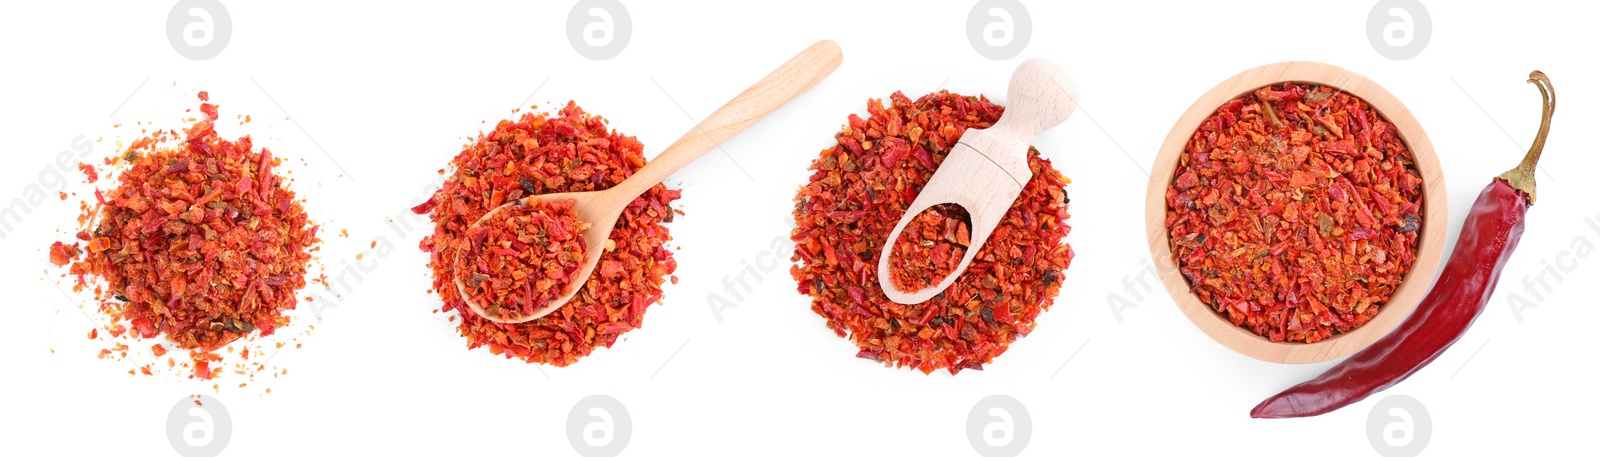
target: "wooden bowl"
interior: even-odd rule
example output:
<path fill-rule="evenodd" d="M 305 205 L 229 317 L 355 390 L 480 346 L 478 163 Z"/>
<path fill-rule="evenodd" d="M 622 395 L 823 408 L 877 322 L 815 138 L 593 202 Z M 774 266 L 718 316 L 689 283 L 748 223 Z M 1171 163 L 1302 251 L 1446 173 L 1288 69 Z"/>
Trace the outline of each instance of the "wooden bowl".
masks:
<path fill-rule="evenodd" d="M 1316 363 L 1342 357 L 1365 347 L 1389 332 L 1410 314 L 1429 289 L 1437 272 L 1448 225 L 1447 200 L 1442 172 L 1431 143 L 1414 117 L 1393 95 L 1369 79 L 1336 66 L 1311 62 L 1282 62 L 1250 69 L 1225 80 L 1200 97 L 1180 118 L 1162 145 L 1153 168 L 1147 190 L 1146 225 L 1150 250 L 1165 287 L 1188 319 L 1214 340 L 1239 353 L 1261 360 L 1279 363 Z M 1165 194 L 1173 179 L 1179 157 L 1200 123 L 1228 101 L 1266 86 L 1283 82 L 1313 83 L 1336 88 L 1361 98 L 1392 123 L 1412 154 L 1423 183 L 1423 212 L 1416 260 L 1398 287 L 1373 319 L 1352 331 L 1341 333 L 1315 343 L 1291 342 L 1274 342 L 1236 325 L 1198 299 L 1175 264 L 1165 223 L 1167 209 Z"/>

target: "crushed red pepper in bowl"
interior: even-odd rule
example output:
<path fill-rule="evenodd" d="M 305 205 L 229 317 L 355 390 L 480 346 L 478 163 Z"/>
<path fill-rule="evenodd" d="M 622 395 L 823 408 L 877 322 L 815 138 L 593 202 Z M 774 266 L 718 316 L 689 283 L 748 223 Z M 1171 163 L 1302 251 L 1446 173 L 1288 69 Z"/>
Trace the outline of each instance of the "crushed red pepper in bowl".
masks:
<path fill-rule="evenodd" d="M 176 348 L 189 350 L 195 378 L 209 379 L 215 374 L 210 364 L 223 360 L 216 351 L 248 335 L 269 336 L 289 322 L 288 312 L 295 309 L 316 244 L 318 227 L 308 220 L 303 204 L 276 169 L 282 163 L 269 150 L 255 147 L 248 136 L 232 141 L 221 138 L 213 127 L 218 117 L 216 104 L 201 103 L 202 118 L 184 131 L 160 130 L 137 140 L 107 165 L 122 167 L 115 187 L 105 192 L 95 191 L 96 205 L 84 205 L 86 228 L 75 235 L 87 248 L 55 242 L 49 252 L 55 265 L 71 264 L 69 273 L 77 277 L 76 292 L 92 286 L 91 277 L 105 282 L 103 287 L 94 283 L 100 311 L 112 317 L 112 337 L 126 332 L 140 339 L 165 338 Z M 99 176 L 86 166 L 85 174 L 91 183 Z M 199 92 L 200 101 L 209 100 L 206 92 Z M 117 352 L 127 351 L 119 342 Z"/>
<path fill-rule="evenodd" d="M 1185 146 L 1165 196 L 1170 247 L 1179 270 L 1198 299 L 1237 326 L 1272 341 L 1314 343 L 1362 326 L 1376 316 L 1416 261 L 1423 200 L 1423 181 L 1397 128 L 1359 97 L 1327 86 L 1279 82 L 1227 102 L 1202 122 Z"/>
<path fill-rule="evenodd" d="M 434 290 L 440 294 L 444 312 L 456 311 L 459 317 L 458 332 L 466 338 L 468 349 L 487 347 L 491 353 L 528 362 L 567 366 L 592 353 L 596 348 L 612 346 L 622 334 L 641 326 L 646 308 L 662 299 L 662 284 L 678 265 L 665 245 L 671 238 L 665 224 L 677 214 L 669 205 L 682 194 L 659 183 L 638 197 L 624 210 L 606 245 L 586 247 L 604 250 L 596 268 L 572 300 L 547 316 L 520 324 L 497 324 L 476 314 L 463 300 L 455 285 L 457 257 L 474 222 L 498 206 L 526 196 L 562 192 L 598 191 L 613 187 L 645 165 L 641 144 L 634 138 L 609 129 L 605 120 L 570 102 L 556 113 L 525 113 L 518 118 L 500 121 L 491 132 L 481 134 L 452 160 L 450 174 L 441 188 L 413 211 L 430 216 L 435 225 L 434 233 L 424 238 L 419 247 L 430 254 Z"/>
<path fill-rule="evenodd" d="M 585 259 L 586 248 L 582 233 L 589 225 L 578 220 L 572 202 L 552 203 L 533 198 L 524 205 L 517 200 L 493 212 L 468 229 L 464 248 L 460 249 L 455 270 L 470 299 L 479 304 L 489 315 L 508 320 L 531 314 L 563 294 Z"/>
<path fill-rule="evenodd" d="M 904 291 L 915 291 L 934 286 L 952 273 L 958 266 L 970 243 L 970 218 L 961 206 L 953 204 L 941 204 L 929 208 L 908 222 L 891 253 L 890 265 L 894 267 L 890 276 L 893 286 Z"/>
<path fill-rule="evenodd" d="M 967 270 L 947 289 L 925 303 L 910 305 L 894 303 L 883 294 L 877 279 L 877 260 L 891 231 L 937 167 L 968 128 L 987 128 L 1000 118 L 1003 108 L 982 97 L 968 97 L 941 91 L 913 100 L 896 91 L 885 106 L 880 100 L 868 101 L 868 119 L 852 114 L 835 139 L 809 167 L 812 174 L 795 199 L 793 240 L 796 244 L 791 271 L 800 293 L 812 297 L 812 310 L 824 318 L 828 328 L 860 348 L 856 356 L 896 367 L 907 367 L 930 373 L 943 368 L 953 374 L 965 369 L 980 369 L 1033 329 L 1038 315 L 1051 306 L 1074 254 L 1064 238 L 1070 232 L 1067 195 L 1063 187 L 1070 182 L 1030 147 L 1027 160 L 1033 175 L 989 241 L 982 246 Z M 940 214 L 927 221 L 941 239 L 951 214 Z M 932 259 L 915 250 L 899 261 L 931 265 Z"/>

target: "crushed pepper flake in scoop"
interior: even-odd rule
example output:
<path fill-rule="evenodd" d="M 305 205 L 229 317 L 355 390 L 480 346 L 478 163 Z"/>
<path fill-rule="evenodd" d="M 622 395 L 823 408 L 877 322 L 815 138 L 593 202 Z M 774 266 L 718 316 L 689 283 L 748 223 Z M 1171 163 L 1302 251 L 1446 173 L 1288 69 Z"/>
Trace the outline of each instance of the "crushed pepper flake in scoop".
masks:
<path fill-rule="evenodd" d="M 838 143 L 823 150 L 808 169 L 813 173 L 795 198 L 793 239 L 795 246 L 791 271 L 801 294 L 812 297 L 811 307 L 835 334 L 858 346 L 857 356 L 895 367 L 908 367 L 927 373 L 943 369 L 953 374 L 965 369 L 980 369 L 1034 329 L 1036 318 L 1052 305 L 1074 253 L 1064 239 L 1070 231 L 1065 178 L 1031 147 L 1027 154 L 1032 177 L 963 275 L 948 288 L 923 304 L 897 304 L 884 295 L 877 279 L 877 260 L 894 226 L 967 128 L 987 128 L 999 119 L 1004 109 L 982 97 L 968 97 L 941 91 L 913 100 L 898 92 L 891 96 L 887 105 L 878 100 L 869 100 L 867 119 L 853 114 L 835 137 Z"/>
<path fill-rule="evenodd" d="M 909 221 L 896 243 L 890 259 L 892 285 L 902 291 L 915 291 L 932 287 L 942 281 L 956 269 L 970 244 L 970 218 L 964 209 L 954 204 L 941 204 L 927 209 Z"/>

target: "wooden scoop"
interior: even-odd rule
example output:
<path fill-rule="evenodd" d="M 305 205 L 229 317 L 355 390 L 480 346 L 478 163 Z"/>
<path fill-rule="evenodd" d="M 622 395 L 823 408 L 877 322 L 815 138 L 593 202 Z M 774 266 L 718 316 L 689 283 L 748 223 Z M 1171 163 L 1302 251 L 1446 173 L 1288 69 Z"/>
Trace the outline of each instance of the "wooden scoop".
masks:
<path fill-rule="evenodd" d="M 988 129 L 967 129 L 905 212 L 883 246 L 878 263 L 879 284 L 886 296 L 896 303 L 913 304 L 924 302 L 945 290 L 962 274 L 1032 177 L 1027 161 L 1028 148 L 1036 135 L 1065 121 L 1076 110 L 1078 97 L 1076 83 L 1058 66 L 1042 58 L 1034 58 L 1020 64 L 1009 83 L 1006 108 L 1001 118 Z M 935 286 L 916 291 L 902 291 L 895 286 L 890 276 L 890 258 L 901 232 L 912 219 L 930 207 L 945 203 L 954 203 L 964 208 L 971 217 L 971 236 L 969 246 L 957 267 Z"/>
<path fill-rule="evenodd" d="M 592 224 L 582 234 L 587 247 L 585 261 L 563 294 L 532 313 L 513 320 L 503 320 L 486 313 L 483 307 L 473 301 L 459 275 L 455 279 L 458 291 L 472 310 L 490 321 L 501 323 L 522 323 L 545 316 L 571 300 L 583 286 L 596 267 L 605 245 L 621 213 L 630 202 L 668 176 L 702 156 L 816 85 L 842 63 L 842 51 L 834 41 L 824 40 L 813 44 L 715 111 L 630 177 L 614 187 L 600 191 L 543 194 L 518 200 L 523 203 L 534 198 L 552 202 L 575 201 L 576 219 Z M 472 225 L 477 226 L 511 203 L 511 201 L 487 213 Z"/>

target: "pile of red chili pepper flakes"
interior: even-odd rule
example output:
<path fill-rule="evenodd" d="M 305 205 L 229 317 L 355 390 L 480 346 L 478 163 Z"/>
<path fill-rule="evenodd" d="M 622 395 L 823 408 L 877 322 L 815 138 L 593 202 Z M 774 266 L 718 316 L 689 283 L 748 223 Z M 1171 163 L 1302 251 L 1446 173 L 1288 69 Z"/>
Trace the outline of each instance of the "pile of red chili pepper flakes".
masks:
<path fill-rule="evenodd" d="M 456 291 L 453 259 L 464 242 L 470 225 L 492 209 L 523 196 L 560 192 L 599 191 L 616 185 L 646 164 L 641 145 L 635 138 L 609 131 L 605 120 L 569 103 L 556 114 L 526 113 L 516 120 L 501 120 L 491 132 L 480 136 L 452 160 L 453 171 L 439 191 L 413 210 L 419 214 L 431 214 L 436 230 L 419 244 L 421 249 L 429 253 L 435 288 L 443 302 L 442 312 L 457 311 L 461 320 L 457 330 L 468 339 L 468 349 L 487 346 L 491 353 L 558 366 L 570 365 L 599 347 L 610 347 L 622 334 L 641 325 L 646 308 L 662 298 L 661 285 L 677 264 L 664 244 L 671 238 L 663 223 L 672 221 L 676 212 L 669 206 L 682 193 L 658 184 L 633 201 L 621 215 L 594 271 L 571 301 L 549 315 L 521 324 L 497 324 L 474 314 Z"/>
<path fill-rule="evenodd" d="M 105 281 L 94 286 L 101 312 L 111 317 L 110 336 L 149 339 L 164 335 L 175 348 L 189 350 L 192 377 L 208 379 L 223 371 L 220 350 L 243 337 L 271 335 L 290 320 L 286 312 L 295 309 L 315 247 L 317 227 L 309 221 L 301 203 L 274 169 L 282 163 L 266 149 L 255 149 L 248 135 L 234 142 L 220 138 L 214 128 L 219 113 L 206 92 L 199 92 L 201 119 L 183 132 L 157 131 L 132 143 L 120 156 L 106 159 L 106 165 L 123 167 L 116 187 L 104 193 L 95 189 L 96 206 L 85 205 L 80 221 L 87 227 L 75 235 L 87 248 L 56 242 L 50 249 L 51 262 L 61 267 L 71 262 L 70 274 L 76 276 L 75 292 L 90 287 L 89 275 Z M 102 359 L 130 349 L 120 342 L 114 348 L 101 351 Z M 99 178 L 93 167 L 81 165 L 90 184 Z M 150 350 L 159 358 L 169 350 L 158 342 Z M 234 367 L 252 376 L 266 367 Z M 239 348 L 239 357 L 248 362 L 249 346 Z M 175 369 L 177 362 L 168 358 L 167 367 Z M 150 364 L 139 369 L 150 376 Z M 98 328 L 89 337 L 98 338 Z"/>
<path fill-rule="evenodd" d="M 511 320 L 531 314 L 563 294 L 585 260 L 586 248 L 582 233 L 589 225 L 577 219 L 573 201 L 554 203 L 533 199 L 524 204 L 515 199 L 468 230 L 466 246 L 455 268 L 471 299 L 490 314 L 504 320 Z"/>
<path fill-rule="evenodd" d="M 942 90 L 914 101 L 896 91 L 887 107 L 879 100 L 869 100 L 867 120 L 853 114 L 836 137 L 838 144 L 825 149 L 811 165 L 812 175 L 796 196 L 794 240 L 796 244 L 791 271 L 801 293 L 813 297 L 812 308 L 839 337 L 848 338 L 861 349 L 856 356 L 898 367 L 911 367 L 926 373 L 943 368 L 954 374 L 964 369 L 978 369 L 1006 350 L 1015 339 L 1031 332 L 1037 316 L 1051 305 L 1074 254 L 1063 238 L 1068 234 L 1068 201 L 1064 186 L 1069 182 L 1031 147 L 1027 159 L 1034 176 L 969 267 L 950 287 L 924 304 L 898 305 L 884 296 L 877 279 L 877 260 L 892 228 L 967 128 L 986 128 L 1001 117 L 1003 108 L 981 97 L 965 97 Z M 907 256 L 905 262 L 927 261 Z"/>
<path fill-rule="evenodd" d="M 891 272 L 891 283 L 900 290 L 910 292 L 932 287 L 944 279 L 958 266 L 970 243 L 969 217 L 961 206 L 952 204 L 941 204 L 927 209 L 907 223 L 891 252 L 889 264 L 894 267 Z"/>
<path fill-rule="evenodd" d="M 1422 201 L 1422 180 L 1396 128 L 1358 97 L 1326 86 L 1285 83 L 1266 87 L 1226 103 L 1201 124 L 1182 153 L 1173 182 L 1166 194 L 1171 248 L 1182 273 L 1199 299 L 1236 324 L 1274 342 L 1316 342 L 1370 322 L 1401 282 L 1415 261 Z"/>

